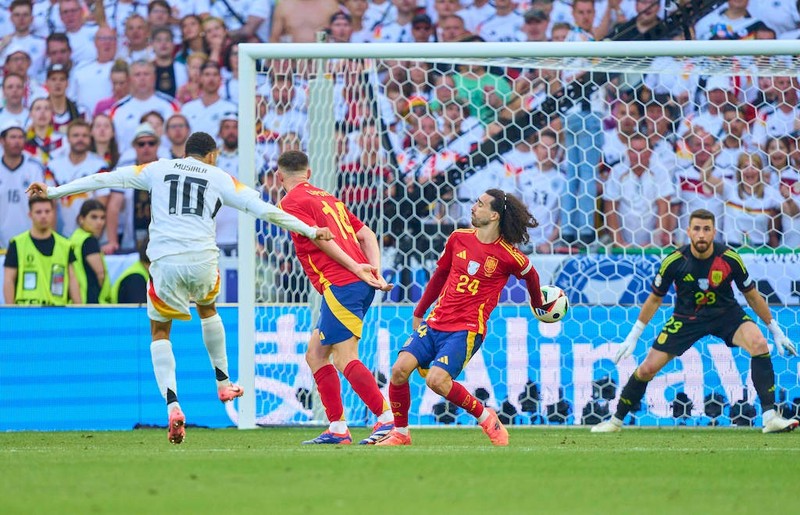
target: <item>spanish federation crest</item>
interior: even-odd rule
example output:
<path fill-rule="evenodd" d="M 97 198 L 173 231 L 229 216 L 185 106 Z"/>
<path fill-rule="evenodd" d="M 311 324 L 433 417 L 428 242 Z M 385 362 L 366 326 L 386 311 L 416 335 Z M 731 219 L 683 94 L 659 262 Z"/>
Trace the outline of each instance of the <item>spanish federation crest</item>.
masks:
<path fill-rule="evenodd" d="M 703 290 L 707 290 L 709 287 L 709 280 L 706 278 L 702 278 L 697 280 L 699 287 Z"/>
<path fill-rule="evenodd" d="M 488 256 L 484 264 L 484 270 L 487 275 L 491 275 L 495 271 L 498 264 L 498 260 L 492 256 Z"/>
<path fill-rule="evenodd" d="M 480 266 L 481 265 L 477 262 L 470 260 L 468 264 L 467 271 L 469 275 L 474 275 L 478 270 Z"/>
<path fill-rule="evenodd" d="M 712 285 L 716 287 L 717 286 L 722 282 L 723 278 L 723 272 L 720 270 L 712 270 L 710 276 L 710 280 Z"/>

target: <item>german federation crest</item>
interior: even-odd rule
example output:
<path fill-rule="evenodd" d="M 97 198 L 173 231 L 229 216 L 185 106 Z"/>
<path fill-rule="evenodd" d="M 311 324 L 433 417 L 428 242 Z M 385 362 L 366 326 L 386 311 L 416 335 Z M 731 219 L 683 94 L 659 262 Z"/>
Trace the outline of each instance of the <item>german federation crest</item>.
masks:
<path fill-rule="evenodd" d="M 707 290 L 709 287 L 709 280 L 706 278 L 702 278 L 697 280 L 699 287 L 703 290 Z"/>
<path fill-rule="evenodd" d="M 470 260 L 468 264 L 467 271 L 469 275 L 473 275 L 478 271 L 480 264 L 477 262 Z"/>

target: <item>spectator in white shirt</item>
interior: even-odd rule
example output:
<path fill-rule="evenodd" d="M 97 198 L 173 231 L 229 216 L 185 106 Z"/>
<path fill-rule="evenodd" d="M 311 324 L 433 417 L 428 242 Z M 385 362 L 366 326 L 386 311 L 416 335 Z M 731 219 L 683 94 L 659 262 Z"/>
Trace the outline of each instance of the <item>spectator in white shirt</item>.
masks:
<path fill-rule="evenodd" d="M 138 14 L 134 14 L 125 20 L 125 29 L 123 47 L 120 51 L 120 57 L 124 58 L 130 63 L 141 60 L 149 61 L 153 60 L 155 55 L 149 41 L 150 30 L 145 18 Z"/>
<path fill-rule="evenodd" d="M 373 42 L 379 42 L 395 43 L 412 41 L 411 26 L 411 21 L 415 16 L 417 8 L 415 0 L 391 0 L 396 8 L 396 16 L 393 22 L 384 22 L 376 26 L 373 31 Z"/>
<path fill-rule="evenodd" d="M 772 92 L 777 96 L 774 111 L 766 115 L 760 114 L 759 119 L 754 123 L 753 132 L 753 139 L 758 145 L 763 146 L 768 137 L 786 136 L 795 131 L 800 117 L 800 108 L 798 108 L 798 95 L 795 78 L 787 76 L 772 77 Z"/>
<path fill-rule="evenodd" d="M 510 0 L 495 0 L 495 13 L 485 20 L 480 26 L 480 30 L 478 33 L 483 40 L 493 42 L 508 42 L 519 41 L 524 18 L 515 9 L 515 4 Z"/>
<path fill-rule="evenodd" d="M 99 100 L 112 96 L 113 90 L 111 80 L 111 72 L 117 53 L 117 34 L 111 27 L 101 26 L 95 34 L 94 43 L 97 53 L 97 60 L 86 64 L 74 70 L 70 77 L 70 82 L 74 83 L 77 94 L 76 103 L 86 106 L 92 114 Z"/>
<path fill-rule="evenodd" d="M 210 134 L 216 134 L 219 129 L 221 117 L 224 113 L 237 111 L 237 106 L 221 98 L 219 91 L 221 80 L 220 67 L 216 62 L 208 61 L 201 68 L 200 83 L 201 93 L 199 98 L 184 105 L 181 111 L 188 120 L 193 132 L 201 131 Z"/>
<path fill-rule="evenodd" d="M 0 108 L 0 127 L 8 120 L 14 119 L 24 127 L 27 126 L 27 122 L 29 117 L 29 112 L 23 104 L 25 84 L 25 79 L 19 75 L 11 73 L 7 73 L 3 78 L 2 85 L 3 98 L 5 105 Z"/>
<path fill-rule="evenodd" d="M 45 48 L 45 39 L 35 35 L 31 32 L 31 28 L 33 20 L 32 15 L 32 5 L 30 0 L 15 0 L 10 3 L 9 9 L 11 16 L 11 20 L 14 27 L 14 32 L 2 39 L 7 45 L 0 54 L 0 62 L 4 62 L 9 54 L 9 49 L 20 47 L 25 49 L 31 60 L 31 67 L 36 74 L 44 68 Z M 0 41 L 0 47 L 5 46 Z"/>
<path fill-rule="evenodd" d="M 82 5 L 80 0 L 61 0 L 59 4 L 59 12 L 64 25 L 66 34 L 69 39 L 72 52 L 71 57 L 75 67 L 92 62 L 98 58 L 94 44 L 94 36 L 99 27 L 95 26 L 85 25 Z"/>

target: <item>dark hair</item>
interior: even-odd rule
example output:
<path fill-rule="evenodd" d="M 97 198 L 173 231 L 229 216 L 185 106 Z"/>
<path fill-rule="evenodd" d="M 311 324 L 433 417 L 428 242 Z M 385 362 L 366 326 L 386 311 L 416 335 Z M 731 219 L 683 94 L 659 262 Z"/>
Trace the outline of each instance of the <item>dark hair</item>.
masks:
<path fill-rule="evenodd" d="M 146 123 L 146 119 L 151 116 L 155 116 L 161 120 L 162 127 L 165 121 L 163 116 L 160 112 L 153 110 L 147 112 L 140 117 L 139 123 Z"/>
<path fill-rule="evenodd" d="M 247 42 L 246 38 L 240 36 L 232 38 L 230 43 L 225 48 L 223 52 L 221 61 L 224 68 L 231 71 L 231 63 L 233 55 L 233 51 L 235 47 L 240 44 Z"/>
<path fill-rule="evenodd" d="M 202 73 L 205 69 L 209 68 L 213 68 L 220 72 L 221 70 L 220 64 L 212 60 L 208 60 L 202 64 L 200 68 L 200 72 Z"/>
<path fill-rule="evenodd" d="M 71 46 L 68 38 L 66 34 L 62 32 L 56 32 L 49 35 L 46 39 L 46 48 L 52 42 L 60 42 L 65 43 L 71 51 Z"/>
<path fill-rule="evenodd" d="M 71 132 L 73 128 L 78 127 L 83 127 L 90 131 L 91 131 L 91 125 L 83 119 L 79 118 L 77 119 L 71 120 L 67 126 L 67 136 Z"/>
<path fill-rule="evenodd" d="M 158 6 L 166 8 L 171 14 L 171 8 L 169 4 L 166 0 L 153 0 L 148 4 L 147 11 L 149 15 L 152 12 L 154 8 Z"/>
<path fill-rule="evenodd" d="M 704 209 L 697 209 L 690 213 L 689 220 L 695 219 L 706 220 L 710 220 L 715 226 L 715 215 L 711 211 Z"/>
<path fill-rule="evenodd" d="M 165 26 L 160 26 L 152 29 L 150 37 L 153 41 L 156 37 L 156 36 L 163 33 L 166 34 L 170 37 L 171 42 L 173 37 L 172 31 L 169 27 Z"/>
<path fill-rule="evenodd" d="M 285 151 L 278 159 L 277 164 L 279 169 L 284 172 L 293 173 L 305 172 L 308 168 L 309 164 L 309 160 L 305 153 L 298 151 Z"/>
<path fill-rule="evenodd" d="M 110 169 L 115 168 L 119 160 L 120 156 L 119 148 L 116 137 L 115 131 L 114 134 L 109 142 L 109 150 L 108 148 L 109 157 L 108 164 Z M 113 122 L 109 115 L 101 113 L 94 117 L 90 125 L 90 130 L 94 127 L 95 121 L 102 117 L 108 118 L 113 131 L 114 129 Z M 90 151 L 97 153 L 97 148 L 94 136 L 91 137 Z M 105 160 L 107 156 L 101 155 L 100 157 Z"/>
<path fill-rule="evenodd" d="M 29 211 L 33 206 L 38 203 L 45 202 L 50 203 L 51 207 L 55 208 L 54 200 L 46 198 L 47 197 L 37 196 L 33 196 L 35 197 L 31 197 L 28 201 Z"/>
<path fill-rule="evenodd" d="M 204 132 L 195 132 L 190 135 L 185 144 L 185 152 L 186 156 L 195 156 L 204 157 L 209 153 L 214 151 L 217 149 L 216 140 L 208 134 Z"/>
<path fill-rule="evenodd" d="M 19 6 L 27 6 L 32 11 L 33 6 L 32 5 L 32 1 L 30 0 L 13 0 L 9 6 L 9 12 L 10 12 L 15 8 Z"/>
<path fill-rule="evenodd" d="M 2 86 L 4 87 L 8 78 L 17 78 L 23 82 L 23 85 L 26 81 L 26 80 L 22 75 L 15 73 L 6 73 L 3 78 L 2 82 Z"/>
<path fill-rule="evenodd" d="M 538 223 L 523 202 L 513 195 L 505 192 L 499 189 L 490 189 L 485 192 L 493 198 L 490 204 L 491 209 L 500 215 L 500 235 L 509 243 L 514 244 L 527 243 L 530 239 L 527 229 L 537 227 Z"/>
<path fill-rule="evenodd" d="M 99 200 L 95 199 L 88 199 L 82 203 L 78 216 L 77 215 L 76 220 L 80 226 L 79 220 L 87 216 L 90 212 L 94 211 L 99 210 L 105 213 L 106 209 L 104 205 Z"/>

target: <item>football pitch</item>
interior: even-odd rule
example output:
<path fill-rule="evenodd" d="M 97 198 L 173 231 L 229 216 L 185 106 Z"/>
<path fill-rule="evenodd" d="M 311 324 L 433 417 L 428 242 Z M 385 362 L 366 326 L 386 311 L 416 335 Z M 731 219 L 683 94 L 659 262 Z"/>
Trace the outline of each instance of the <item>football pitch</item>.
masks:
<path fill-rule="evenodd" d="M 478 428 L 412 429 L 413 446 L 398 448 L 302 446 L 298 442 L 316 436 L 320 430 L 305 428 L 270 428 L 248 431 L 187 428 L 187 439 L 180 447 L 168 444 L 165 429 L 122 432 L 0 433 L 0 511 L 5 515 L 21 513 L 130 514 L 160 513 L 361 514 L 452 514 L 680 513 L 685 514 L 778 513 L 797 505 L 800 474 L 800 434 L 762 435 L 758 429 L 694 429 L 628 430 L 618 434 L 591 434 L 584 428 L 512 428 L 509 448 L 493 448 Z M 355 441 L 368 435 L 365 428 L 353 428 Z"/>

